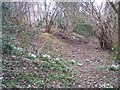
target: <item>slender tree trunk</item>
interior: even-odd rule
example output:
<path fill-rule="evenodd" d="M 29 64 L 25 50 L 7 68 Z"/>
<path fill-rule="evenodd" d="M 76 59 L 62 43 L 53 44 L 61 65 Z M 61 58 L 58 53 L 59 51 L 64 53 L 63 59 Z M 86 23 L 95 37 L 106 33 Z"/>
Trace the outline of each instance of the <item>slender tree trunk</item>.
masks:
<path fill-rule="evenodd" d="M 28 11 L 29 17 L 29 21 L 30 27 L 32 25 L 31 22 L 31 11 L 29 7 L 28 9 L 29 13 Z"/>
<path fill-rule="evenodd" d="M 118 56 L 120 60 L 120 0 L 119 2 L 118 5 L 119 3 L 118 14 Z"/>
<path fill-rule="evenodd" d="M 34 23 L 36 20 L 36 13 L 34 9 L 34 7 L 33 5 L 32 11 L 34 19 Z"/>
<path fill-rule="evenodd" d="M 45 29 L 47 30 L 44 30 L 48 33 L 49 33 L 48 20 L 48 14 L 47 7 L 46 0 L 45 0 L 44 4 L 45 12 Z"/>

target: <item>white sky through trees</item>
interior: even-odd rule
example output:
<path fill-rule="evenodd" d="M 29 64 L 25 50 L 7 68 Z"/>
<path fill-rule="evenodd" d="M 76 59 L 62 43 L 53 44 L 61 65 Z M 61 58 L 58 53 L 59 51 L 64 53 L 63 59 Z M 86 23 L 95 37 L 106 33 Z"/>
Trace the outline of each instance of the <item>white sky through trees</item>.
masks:
<path fill-rule="evenodd" d="M 52 12 L 52 8 L 53 8 L 56 1 L 61 1 L 59 0 L 41 0 L 43 1 L 39 0 L 40 1 L 36 0 L 29 0 L 34 2 L 37 1 L 39 2 L 37 3 L 42 3 L 41 6 L 42 4 L 42 9 L 44 13 L 44 6 L 43 2 L 46 1 L 46 4 L 51 6 L 49 8 Z M 89 2 L 91 1 L 92 3 L 94 1 L 94 3 L 95 7 L 99 7 L 101 4 L 102 3 L 106 1 L 106 0 L 71 0 L 73 1 L 69 0 L 60 0 L 66 2 L 72 1 L 70 2 L 77 2 L 75 1 L 82 2 L 86 2 L 84 1 Z M 38 5 L 34 6 L 34 9 L 37 13 L 37 6 Z M 34 17 L 34 15 L 31 11 L 31 16 L 32 14 L 31 18 L 33 19 Z M 31 21 L 35 22 L 33 20 Z M 36 20 L 37 22 L 37 17 Z"/>

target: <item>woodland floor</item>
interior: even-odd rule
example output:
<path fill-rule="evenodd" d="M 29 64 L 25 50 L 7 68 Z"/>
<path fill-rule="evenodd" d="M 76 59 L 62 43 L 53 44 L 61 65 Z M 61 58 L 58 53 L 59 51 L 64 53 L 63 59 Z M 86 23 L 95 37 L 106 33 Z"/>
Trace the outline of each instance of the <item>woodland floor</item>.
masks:
<path fill-rule="evenodd" d="M 108 68 L 110 65 L 114 63 L 114 62 L 113 58 L 109 52 L 101 49 L 95 38 L 88 39 L 81 37 L 77 38 L 79 39 L 72 38 L 72 40 L 70 36 L 70 38 L 67 38 L 67 35 L 59 35 L 56 33 L 54 33 L 54 36 L 58 38 L 57 39 L 64 43 L 64 45 L 62 45 L 58 43 L 52 43 L 52 39 L 50 42 L 50 47 L 55 50 L 55 51 L 59 56 L 59 58 L 66 58 L 71 60 L 75 60 L 75 61 L 80 63 L 80 65 L 79 66 L 75 65 L 71 66 L 72 70 L 71 72 L 75 75 L 75 81 L 72 87 L 75 88 L 93 88 L 97 87 L 101 88 L 104 85 L 108 83 L 111 85 L 116 87 L 116 83 L 118 82 L 118 72 L 110 71 Z M 40 46 L 41 44 L 41 43 L 38 38 L 36 41 L 36 45 Z"/>
<path fill-rule="evenodd" d="M 74 81 L 72 85 L 69 87 L 76 88 L 92 88 L 99 87 L 97 88 L 106 87 L 103 85 L 107 85 L 108 84 L 114 87 L 119 87 L 117 86 L 118 80 L 118 71 L 114 72 L 114 71 L 109 70 L 109 66 L 111 66 L 114 62 L 112 55 L 107 51 L 101 49 L 95 38 L 86 38 L 82 36 L 76 34 L 64 33 L 56 33 L 58 32 L 51 34 L 45 33 L 41 33 L 36 35 L 35 38 L 31 37 L 31 44 L 32 42 L 35 46 L 37 51 L 39 51 L 39 53 L 51 55 L 49 56 L 55 56 L 63 60 L 62 62 L 69 62 L 69 60 L 73 60 L 77 63 L 73 65 L 68 65 L 71 70 L 71 72 L 74 77 Z M 19 64 L 24 66 L 24 67 L 19 68 L 17 63 L 17 67 L 14 71 L 19 70 L 21 71 L 23 68 L 23 72 L 27 73 L 27 72 L 31 74 L 35 71 L 33 65 L 32 68 L 27 66 L 27 67 L 24 65 L 28 65 L 28 64 L 25 60 L 23 64 Z M 11 60 L 13 61 L 14 59 L 9 59 L 9 60 L 11 64 Z M 41 73 L 41 71 L 38 71 L 38 73 Z M 9 67 L 10 65 L 9 66 L 5 66 L 5 67 Z M 56 87 L 58 86 L 54 86 L 52 87 Z M 31 47 L 30 50 L 32 50 Z M 8 72 L 7 70 L 6 74 Z M 30 63 L 29 65 L 31 66 Z M 34 64 L 37 65 L 39 64 Z M 39 74 L 38 76 L 40 77 Z M 52 82 L 51 80 L 50 83 Z M 8 65 L 7 63 L 6 65 Z M 32 70 L 33 67 L 33 71 Z M 27 68 L 24 68 L 25 67 Z"/>

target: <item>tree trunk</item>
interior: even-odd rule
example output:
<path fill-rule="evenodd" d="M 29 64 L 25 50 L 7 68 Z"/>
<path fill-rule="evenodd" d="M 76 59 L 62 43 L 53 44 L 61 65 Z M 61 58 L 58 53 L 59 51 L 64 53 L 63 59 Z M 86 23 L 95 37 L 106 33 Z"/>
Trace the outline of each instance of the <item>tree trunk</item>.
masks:
<path fill-rule="evenodd" d="M 118 13 L 118 57 L 120 60 L 120 1 L 117 3 L 119 4 Z"/>

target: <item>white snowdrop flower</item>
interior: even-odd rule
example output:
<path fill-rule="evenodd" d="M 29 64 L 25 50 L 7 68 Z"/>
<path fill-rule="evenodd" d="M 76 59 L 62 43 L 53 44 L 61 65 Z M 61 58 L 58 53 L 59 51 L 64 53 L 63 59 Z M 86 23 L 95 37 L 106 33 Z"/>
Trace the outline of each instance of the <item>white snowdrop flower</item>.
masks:
<path fill-rule="evenodd" d="M 53 81 L 54 84 L 57 82 Z"/>
<path fill-rule="evenodd" d="M 16 49 L 22 51 L 22 48 L 19 47 Z"/>
<path fill-rule="evenodd" d="M 81 87 L 81 85 L 78 85 L 78 87 Z"/>
<path fill-rule="evenodd" d="M 68 66 L 64 66 L 68 69 L 70 68 Z"/>
<path fill-rule="evenodd" d="M 78 66 L 82 66 L 84 64 L 80 63 L 77 63 Z"/>
<path fill-rule="evenodd" d="M 48 55 L 46 54 L 41 56 L 46 57 L 50 59 L 51 58 L 50 55 Z"/>
<path fill-rule="evenodd" d="M 1 76 L 0 79 L 1 80 L 4 78 Z"/>
<path fill-rule="evenodd" d="M 31 54 L 32 57 L 36 58 L 37 56 L 35 54 Z"/>
<path fill-rule="evenodd" d="M 104 88 L 106 87 L 106 83 L 105 83 L 102 85 L 100 86 Z"/>
<path fill-rule="evenodd" d="M 34 69 L 37 70 L 39 68 L 35 67 Z"/>
<path fill-rule="evenodd" d="M 17 57 L 13 55 L 12 57 L 14 58 Z"/>
<path fill-rule="evenodd" d="M 115 65 L 113 64 L 110 66 L 116 69 L 120 68 L 119 67 L 119 65 Z"/>
<path fill-rule="evenodd" d="M 89 62 L 91 60 L 87 59 L 85 60 Z"/>
<path fill-rule="evenodd" d="M 31 88 L 31 85 L 29 83 L 28 88 Z"/>
<path fill-rule="evenodd" d="M 31 55 L 31 53 L 28 53 L 28 55 Z"/>
<path fill-rule="evenodd" d="M 54 59 L 57 60 L 61 60 L 58 58 Z"/>
<path fill-rule="evenodd" d="M 15 49 L 17 49 L 17 47 L 15 46 L 12 47 Z"/>
<path fill-rule="evenodd" d="M 27 68 L 23 67 L 24 70 Z"/>
<path fill-rule="evenodd" d="M 75 62 L 75 60 L 70 60 L 73 62 Z"/>
<path fill-rule="evenodd" d="M 111 84 L 105 83 L 101 86 L 104 88 L 113 88 L 113 86 L 109 85 Z"/>
<path fill-rule="evenodd" d="M 69 61 L 75 64 L 76 61 L 74 60 Z"/>
<path fill-rule="evenodd" d="M 38 57 L 34 54 L 28 53 L 28 55 L 33 57 L 35 58 Z"/>

